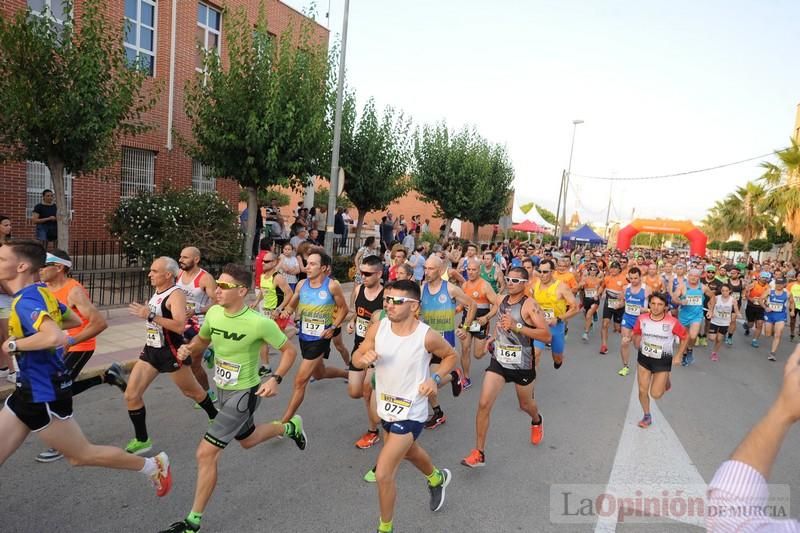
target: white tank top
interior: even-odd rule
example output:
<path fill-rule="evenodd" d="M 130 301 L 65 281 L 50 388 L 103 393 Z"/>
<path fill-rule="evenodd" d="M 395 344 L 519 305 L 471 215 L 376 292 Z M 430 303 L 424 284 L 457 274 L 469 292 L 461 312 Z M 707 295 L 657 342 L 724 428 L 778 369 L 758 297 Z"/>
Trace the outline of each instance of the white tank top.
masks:
<path fill-rule="evenodd" d="M 176 282 L 176 286 L 182 290 L 186 296 L 186 305 L 187 311 L 192 311 L 197 315 L 198 323 L 202 324 L 204 318 L 204 314 L 200 314 L 199 310 L 205 307 L 210 303 L 210 299 L 204 289 L 200 284 L 200 280 L 204 275 L 208 275 L 207 271 L 201 269 L 191 281 L 184 282 L 184 276 L 185 272 L 181 271 L 181 274 Z"/>
<path fill-rule="evenodd" d="M 378 358 L 375 364 L 377 409 L 379 417 L 388 422 L 407 420 L 425 422 L 428 414 L 428 398 L 419 393 L 419 386 L 430 377 L 429 365 L 431 357 L 425 348 L 425 337 L 429 329 L 426 324 L 419 322 L 415 331 L 410 335 L 402 337 L 394 334 L 391 329 L 391 322 L 387 317 L 380 321 L 375 340 L 375 348 Z"/>
<path fill-rule="evenodd" d="M 146 321 L 146 345 L 155 348 L 163 348 L 167 342 L 164 330 L 162 326 L 156 323 L 154 318 L 154 322 Z M 179 289 L 178 285 L 173 285 L 168 289 L 160 293 L 155 293 L 148 302 L 148 307 L 151 312 L 155 313 L 156 317 L 165 317 L 165 308 L 164 303 L 173 292 Z M 174 336 L 177 335 L 172 332 L 166 332 Z M 172 318 L 170 313 L 168 318 Z"/>
<path fill-rule="evenodd" d="M 715 302 L 711 323 L 718 326 L 729 326 L 731 323 L 733 308 L 733 297 L 729 296 L 727 300 L 723 300 L 722 296 L 717 296 Z"/>

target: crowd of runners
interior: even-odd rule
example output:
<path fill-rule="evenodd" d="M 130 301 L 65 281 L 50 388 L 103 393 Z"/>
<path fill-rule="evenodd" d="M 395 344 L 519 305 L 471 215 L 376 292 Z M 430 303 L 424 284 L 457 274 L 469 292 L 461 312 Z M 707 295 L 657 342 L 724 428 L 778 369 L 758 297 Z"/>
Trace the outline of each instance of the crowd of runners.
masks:
<path fill-rule="evenodd" d="M 0 465 L 20 446 L 30 432 L 36 432 L 47 447 L 36 459 L 46 463 L 66 457 L 71 463 L 139 471 L 151 480 L 158 496 L 166 496 L 172 485 L 169 457 L 163 452 L 152 454 L 154 443 L 146 423 L 145 391 L 159 374 L 168 374 L 179 390 L 208 415 L 208 427 L 197 448 L 197 485 L 188 514 L 163 532 L 197 532 L 216 484 L 218 458 L 233 440 L 246 450 L 274 437 L 284 437 L 306 451 L 310 442 L 300 414 L 309 383 L 324 379 L 347 379 L 349 396 L 364 403 L 364 432 L 354 429 L 354 445 L 362 450 L 382 444 L 374 466 L 364 469 L 363 481 L 376 483 L 379 501 L 378 532 L 392 532 L 399 463 L 407 458 L 425 477 L 433 513 L 443 507 L 447 488 L 457 473 L 437 466 L 418 438 L 448 421 L 439 396 L 443 387 L 461 402 L 479 371 L 485 372 L 476 403 L 474 447 L 463 450 L 462 466 L 474 468 L 487 465 L 487 439 L 493 405 L 506 384 L 512 384 L 521 410 L 528 415 L 524 437 L 535 447 L 544 441 L 544 424 L 535 385 L 542 354 L 549 351 L 555 370 L 580 363 L 570 354 L 569 343 L 594 343 L 599 357 L 609 357 L 609 336 L 619 334 L 619 370 L 607 379 L 627 378 L 635 354 L 643 430 L 653 424 L 649 403 L 669 391 L 673 366 L 690 367 L 698 356 L 725 365 L 725 347 L 746 341 L 754 351 L 765 341 L 764 361 L 776 361 L 787 325 L 789 341 L 795 340 L 800 291 L 795 268 L 789 262 L 715 259 L 668 251 L 619 252 L 600 248 L 560 249 L 535 243 L 503 242 L 483 245 L 450 241 L 431 246 L 420 242 L 380 242 L 370 236 L 354 256 L 354 282 L 350 295 L 332 276 L 332 261 L 322 248 L 308 243 L 263 243 L 253 272 L 249 265 L 227 264 L 216 278 L 202 268 L 199 248 L 188 245 L 177 258 L 158 257 L 148 271 L 154 293 L 148 302 L 130 304 L 129 312 L 143 322 L 143 349 L 128 377 L 116 363 L 96 378 L 77 379 L 96 348 L 96 338 L 107 326 L 83 287 L 69 275 L 73 262 L 66 251 L 45 249 L 35 241 L 5 240 L 0 247 L 0 315 L 10 334 L 0 349 L 0 376 L 17 384 L 0 414 Z M 132 424 L 132 438 L 124 448 L 90 444 L 72 417 L 72 396 L 104 382 L 121 390 Z M 277 395 L 285 377 L 295 368 L 293 380 L 286 383 L 288 404 L 280 420 L 258 424 L 253 419 L 262 399 Z M 333 348 L 339 353 L 345 368 L 329 359 Z M 342 332 L 354 335 L 351 347 L 346 344 Z M 503 439 L 523 438 L 512 430 Z"/>

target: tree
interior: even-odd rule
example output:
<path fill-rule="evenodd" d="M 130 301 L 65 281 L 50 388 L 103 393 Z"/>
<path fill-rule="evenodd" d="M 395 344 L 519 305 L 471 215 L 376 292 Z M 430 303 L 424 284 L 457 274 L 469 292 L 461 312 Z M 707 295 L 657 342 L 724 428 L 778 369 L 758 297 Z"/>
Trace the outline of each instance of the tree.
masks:
<path fill-rule="evenodd" d="M 543 207 L 535 205 L 535 207 L 540 216 L 547 222 L 557 228 L 557 223 L 555 214 Z"/>
<path fill-rule="evenodd" d="M 275 188 L 262 188 L 257 191 L 258 199 L 258 205 L 270 205 L 273 199 L 277 199 L 279 207 L 284 207 L 289 205 L 290 201 L 290 197 L 286 194 Z M 239 200 L 247 202 L 249 195 L 247 190 L 241 188 L 239 195 Z"/>
<path fill-rule="evenodd" d="M 298 33 L 290 26 L 276 44 L 267 30 L 265 11 L 262 3 L 255 28 L 249 23 L 244 9 L 226 10 L 223 17 L 226 55 L 225 66 L 215 51 L 204 51 L 203 68 L 186 86 L 185 109 L 192 128 L 193 140 L 182 140 L 192 156 L 212 167 L 216 175 L 234 178 L 248 193 L 248 212 L 257 211 L 257 190 L 287 183 L 298 186 L 305 185 L 305 176 L 319 174 L 329 144 L 329 130 L 326 126 L 332 95 L 331 66 L 323 43 L 313 42 L 307 21 L 303 23 Z M 252 243 L 255 231 L 255 217 L 248 217 L 245 242 Z M 245 246 L 244 256 L 248 258 L 249 247 Z"/>
<path fill-rule="evenodd" d="M 765 203 L 766 207 L 776 211 L 785 229 L 793 238 L 793 249 L 800 240 L 800 146 L 797 139 L 791 139 L 790 146 L 784 150 L 776 151 L 775 154 L 778 158 L 778 163 L 765 162 L 761 165 L 765 170 L 761 178 L 770 189 Z M 793 257 L 798 250 L 793 250 Z"/>
<path fill-rule="evenodd" d="M 742 242 L 737 240 L 729 241 L 722 243 L 721 248 L 724 251 L 729 251 L 740 252 L 744 250 L 744 246 Z"/>
<path fill-rule="evenodd" d="M 725 242 L 730 236 L 731 232 L 728 220 L 723 217 L 724 201 L 717 201 L 713 207 L 708 212 L 706 216 L 701 222 L 701 230 L 713 241 Z"/>
<path fill-rule="evenodd" d="M 765 187 L 754 182 L 748 182 L 744 186 L 738 187 L 736 191 L 727 196 L 720 206 L 719 215 L 725 222 L 731 232 L 740 234 L 742 238 L 743 249 L 744 253 L 749 253 L 749 242 L 760 235 L 770 224 L 772 218 L 764 207 L 767 194 Z"/>
<path fill-rule="evenodd" d="M 359 118 L 356 114 L 354 99 L 351 93 L 345 100 L 343 107 L 342 132 L 340 154 L 341 165 L 345 170 L 344 192 L 358 210 L 355 243 L 359 245 L 364 219 L 368 212 L 384 210 L 392 201 L 408 192 L 410 184 L 408 178 L 411 151 L 410 120 L 405 118 L 402 113 L 395 114 L 394 109 L 386 107 L 382 115 L 378 117 L 373 99 L 368 99 Z"/>
<path fill-rule="evenodd" d="M 491 146 L 487 144 L 482 150 L 483 155 L 486 159 L 487 167 L 476 184 L 475 195 L 475 200 L 462 214 L 463 219 L 473 223 L 473 234 L 472 241 L 477 243 L 479 227 L 488 224 L 497 223 L 500 217 L 507 213 L 513 192 L 514 170 L 504 147 L 500 145 Z"/>
<path fill-rule="evenodd" d="M 150 127 L 142 121 L 142 115 L 154 106 L 158 90 L 144 91 L 143 86 L 148 74 L 127 61 L 123 45 L 124 27 L 122 21 L 115 23 L 107 21 L 104 0 L 86 0 L 82 5 L 82 15 L 77 26 L 72 20 L 72 1 L 63 2 L 65 24 L 58 24 L 47 10 L 40 16 L 35 16 L 28 10 L 19 10 L 11 20 L 0 16 L 0 161 L 42 161 L 49 168 L 58 209 L 58 247 L 67 250 L 69 242 L 69 222 L 65 191 L 64 173 L 79 176 L 106 168 L 119 157 L 118 141 L 122 135 L 141 133 Z"/>
<path fill-rule="evenodd" d="M 314 206 L 318 209 L 328 207 L 329 193 L 329 189 L 325 187 L 321 187 L 319 190 L 315 191 L 314 200 Z M 337 207 L 341 207 L 347 209 L 352 208 L 354 205 L 349 199 L 345 193 L 337 197 Z"/>

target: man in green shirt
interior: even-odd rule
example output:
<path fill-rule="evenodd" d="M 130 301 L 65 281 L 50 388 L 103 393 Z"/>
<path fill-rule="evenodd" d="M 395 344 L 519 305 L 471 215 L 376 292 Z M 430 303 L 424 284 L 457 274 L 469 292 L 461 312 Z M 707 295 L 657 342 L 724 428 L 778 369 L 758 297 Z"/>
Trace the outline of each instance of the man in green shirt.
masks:
<path fill-rule="evenodd" d="M 199 332 L 190 343 L 179 348 L 178 357 L 200 356 L 212 341 L 215 347 L 214 380 L 218 390 L 219 413 L 209 427 L 197 450 L 198 469 L 197 484 L 191 512 L 183 521 L 174 523 L 161 533 L 182 533 L 199 531 L 202 514 L 216 485 L 218 460 L 223 450 L 231 440 L 236 439 L 243 448 L 248 449 L 274 437 L 283 436 L 291 438 L 302 451 L 307 445 L 301 417 L 295 414 L 287 423 L 277 422 L 255 425 L 252 417 L 262 398 L 275 396 L 283 377 L 291 368 L 296 357 L 296 350 L 273 320 L 260 314 L 246 305 L 244 299 L 252 282 L 252 276 L 248 270 L 238 264 L 227 264 L 217 282 L 216 297 L 218 304 L 211 307 Z M 266 343 L 281 351 L 280 366 L 262 385 L 258 374 L 260 349 Z M 243 405 L 248 406 L 243 412 L 238 407 Z"/>

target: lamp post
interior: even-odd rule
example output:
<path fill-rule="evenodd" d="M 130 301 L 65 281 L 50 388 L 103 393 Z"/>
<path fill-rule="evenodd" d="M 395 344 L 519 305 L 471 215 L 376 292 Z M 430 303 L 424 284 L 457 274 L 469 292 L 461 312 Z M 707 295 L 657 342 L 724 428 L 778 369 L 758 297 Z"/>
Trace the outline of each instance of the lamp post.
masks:
<path fill-rule="evenodd" d="M 564 180 L 562 197 L 563 199 L 563 209 L 561 213 L 561 220 L 559 221 L 558 236 L 559 242 L 556 244 L 560 245 L 560 241 L 566 221 L 567 196 L 570 176 L 571 176 L 571 167 L 573 155 L 577 125 L 584 123 L 584 120 L 577 119 L 572 121 L 573 125 L 573 131 L 568 167 Z"/>

